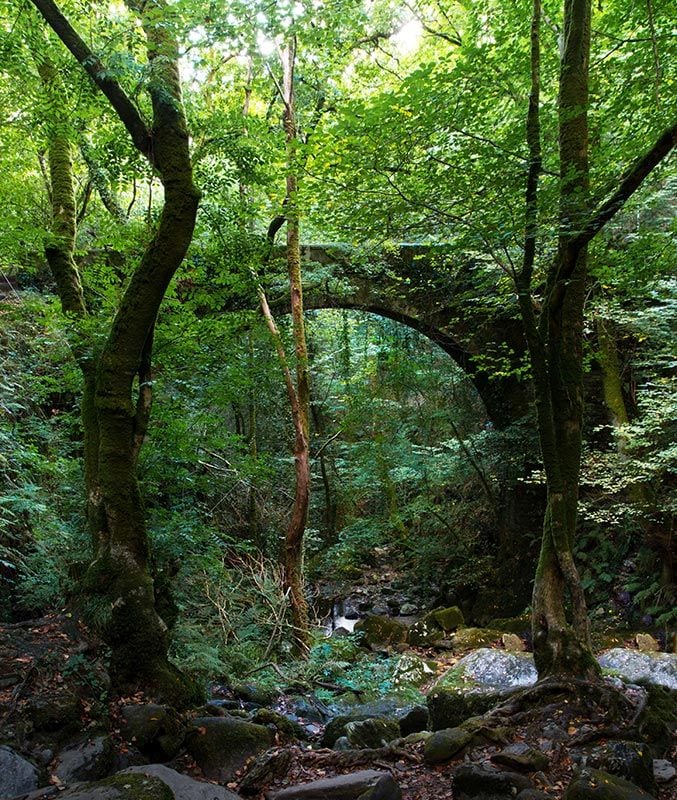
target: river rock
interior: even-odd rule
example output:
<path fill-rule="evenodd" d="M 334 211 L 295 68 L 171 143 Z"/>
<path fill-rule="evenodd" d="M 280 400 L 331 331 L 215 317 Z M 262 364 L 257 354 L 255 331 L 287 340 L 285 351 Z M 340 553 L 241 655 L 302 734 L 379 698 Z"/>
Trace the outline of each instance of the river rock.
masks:
<path fill-rule="evenodd" d="M 413 653 L 404 653 L 398 658 L 393 670 L 393 675 L 392 680 L 394 685 L 399 688 L 406 686 L 419 687 L 434 676 L 435 672 L 431 666 L 423 659 Z"/>
<path fill-rule="evenodd" d="M 677 772 L 672 763 L 666 759 L 653 759 L 653 772 L 656 783 L 660 785 L 664 785 L 673 781 Z"/>
<path fill-rule="evenodd" d="M 0 797 L 11 797 L 33 791 L 39 787 L 39 773 L 36 767 L 9 747 L 0 746 Z"/>
<path fill-rule="evenodd" d="M 677 654 L 669 653 L 652 653 L 622 648 L 614 648 L 601 655 L 598 660 L 603 669 L 612 670 L 626 680 L 634 683 L 643 682 L 664 686 L 673 690 L 677 690 Z"/>
<path fill-rule="evenodd" d="M 266 794 L 267 800 L 401 800 L 402 795 L 399 786 L 389 773 L 373 770 L 364 770 L 352 774 L 342 775 L 276 791 Z"/>
<path fill-rule="evenodd" d="M 267 749 L 273 743 L 273 732 L 266 727 L 232 717 L 205 717 L 195 719 L 185 738 L 186 748 L 196 761 L 208 779 L 224 782 L 231 780 L 235 772 L 251 757 Z"/>
<path fill-rule="evenodd" d="M 481 690 L 465 691 L 457 689 L 431 691 L 427 697 L 427 703 L 430 719 L 430 725 L 433 731 L 458 726 L 471 717 L 482 715 L 501 702 L 509 696 L 509 692 L 501 692 L 489 690 Z"/>
<path fill-rule="evenodd" d="M 659 643 L 651 634 L 643 633 L 638 633 L 635 638 L 636 645 L 639 650 L 645 652 L 659 652 L 661 648 Z"/>
<path fill-rule="evenodd" d="M 121 728 L 121 732 L 127 742 L 132 744 L 149 759 L 154 762 L 162 762 L 170 760 L 177 754 L 182 744 L 185 730 L 177 713 L 170 707 L 149 703 L 148 704 L 128 705 L 121 708 L 121 713 L 124 724 Z"/>
<path fill-rule="evenodd" d="M 428 726 L 429 719 L 429 715 L 427 707 L 423 705 L 416 705 L 402 710 L 398 715 L 399 724 L 401 736 L 405 737 L 411 734 L 426 730 Z"/>
<path fill-rule="evenodd" d="M 491 756 L 491 762 L 510 769 L 514 771 L 527 772 L 545 771 L 549 765 L 549 759 L 543 752 L 529 747 L 523 743 L 516 743 L 505 748 L 499 752 Z"/>
<path fill-rule="evenodd" d="M 602 770 L 608 773 L 624 778 L 651 793 L 655 792 L 656 788 L 653 770 L 653 758 L 649 747 L 643 743 L 620 741 L 610 741 L 605 744 L 592 748 L 587 755 L 586 766 Z"/>
<path fill-rule="evenodd" d="M 408 629 L 406 625 L 400 621 L 386 616 L 370 616 L 360 620 L 355 624 L 354 632 L 362 635 L 363 641 L 367 646 L 376 645 L 404 643 L 407 639 Z"/>
<path fill-rule="evenodd" d="M 99 736 L 94 738 L 85 740 L 62 750 L 59 754 L 53 771 L 63 784 L 71 784 L 77 782 L 94 781 L 102 778 L 111 772 L 114 759 L 114 750 L 111 741 L 108 736 Z"/>
<path fill-rule="evenodd" d="M 654 800 L 653 796 L 634 784 L 622 778 L 603 771 L 585 767 L 570 782 L 564 795 L 564 800 Z"/>
<path fill-rule="evenodd" d="M 458 630 L 451 639 L 451 647 L 456 652 L 475 650 L 489 645 L 500 640 L 503 635 L 500 631 L 491 629 L 471 627 Z"/>
<path fill-rule="evenodd" d="M 441 676 L 433 687 L 436 690 L 465 685 L 500 690 L 528 686 L 536 683 L 537 675 L 532 655 L 524 653 L 510 653 L 503 650 L 481 648 L 462 658 L 456 665 Z"/>
<path fill-rule="evenodd" d="M 118 777 L 128 775 L 138 775 L 160 780 L 171 790 L 174 800 L 241 800 L 237 795 L 220 786 L 198 781 L 180 773 L 162 764 L 149 765 L 132 767 L 117 775 Z"/>
<path fill-rule="evenodd" d="M 393 719 L 379 718 L 348 722 L 345 727 L 345 734 L 352 746 L 359 749 L 377 749 L 400 737 L 400 727 L 398 722 Z"/>
<path fill-rule="evenodd" d="M 258 706 L 266 706 L 271 705 L 280 694 L 280 690 L 268 688 L 254 683 L 237 683 L 232 688 L 233 694 L 241 701 Z"/>
<path fill-rule="evenodd" d="M 469 798 L 482 798 L 482 800 L 500 800 L 513 798 L 522 791 L 534 788 L 530 780 L 522 774 L 497 770 L 487 766 L 467 763 L 461 765 L 454 770 L 453 777 L 454 800 L 465 800 Z"/>
<path fill-rule="evenodd" d="M 143 775 L 119 774 L 95 783 L 81 785 L 59 795 L 60 800 L 141 800 L 175 800 L 175 796 L 169 786 L 157 777 Z"/>
<path fill-rule="evenodd" d="M 473 733 L 465 729 L 458 727 L 439 730 L 434 733 L 427 739 L 424 749 L 424 759 L 427 763 L 432 764 L 441 763 L 449 760 L 459 753 L 473 738 Z"/>

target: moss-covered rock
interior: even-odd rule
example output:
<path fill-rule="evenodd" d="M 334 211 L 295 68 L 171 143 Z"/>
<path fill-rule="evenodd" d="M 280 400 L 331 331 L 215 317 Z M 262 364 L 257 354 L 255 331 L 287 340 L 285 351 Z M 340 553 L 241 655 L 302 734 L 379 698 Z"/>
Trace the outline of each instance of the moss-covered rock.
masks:
<path fill-rule="evenodd" d="M 404 653 L 398 658 L 394 667 L 392 680 L 394 685 L 400 688 L 411 686 L 409 687 L 417 688 L 435 676 L 435 671 L 431 665 L 426 661 L 413 653 Z"/>
<path fill-rule="evenodd" d="M 426 614 L 409 628 L 409 643 L 414 646 L 423 647 L 433 646 L 442 641 L 448 634 L 464 624 L 464 616 L 457 606 L 445 608 L 436 608 Z"/>
<path fill-rule="evenodd" d="M 267 687 L 254 683 L 237 683 L 232 688 L 233 694 L 240 700 L 260 706 L 267 706 L 274 702 L 280 693 L 280 689 Z"/>
<path fill-rule="evenodd" d="M 121 733 L 127 742 L 132 744 L 153 762 L 161 762 L 168 761 L 176 755 L 182 745 L 185 729 L 177 713 L 170 707 L 150 703 L 124 706 L 121 710 L 122 719 L 124 723 L 121 727 Z"/>
<path fill-rule="evenodd" d="M 462 749 L 472 741 L 474 735 L 472 732 L 460 727 L 454 727 L 436 731 L 427 740 L 424 747 L 424 759 L 427 763 L 432 764 L 441 763 L 449 760 L 459 753 Z"/>
<path fill-rule="evenodd" d="M 119 774 L 98 782 L 75 788 L 60 795 L 63 800 L 174 800 L 174 793 L 163 781 L 156 777 L 130 774 Z"/>
<path fill-rule="evenodd" d="M 389 617 L 377 616 L 369 616 L 357 622 L 354 628 L 354 632 L 361 634 L 363 643 L 368 646 L 375 645 L 382 645 L 403 643 L 407 641 L 408 628 L 405 624 L 398 620 Z"/>
<path fill-rule="evenodd" d="M 531 631 L 531 616 L 529 612 L 525 612 L 517 617 L 500 618 L 494 619 L 489 622 L 487 626 L 488 628 L 506 633 L 522 634 Z"/>
<path fill-rule="evenodd" d="M 382 718 L 348 722 L 345 727 L 345 734 L 352 746 L 361 749 L 374 749 L 384 746 L 388 743 L 400 737 L 400 727 L 397 720 Z"/>
<path fill-rule="evenodd" d="M 459 630 L 455 633 L 452 639 L 452 648 L 454 652 L 461 652 L 473 650 L 480 648 L 486 647 L 499 641 L 502 636 L 502 632 L 495 629 L 490 629 L 470 627 Z"/>
<path fill-rule="evenodd" d="M 586 767 L 575 776 L 569 785 L 564 795 L 564 800 L 654 800 L 653 796 L 634 784 L 622 778 L 603 771 Z"/>
<path fill-rule="evenodd" d="M 670 747 L 677 728 L 677 721 L 675 713 L 677 706 L 677 693 L 665 687 L 648 684 L 645 688 L 648 694 L 646 705 L 637 723 L 640 734 L 644 740 L 650 744 L 655 756 L 660 756 L 666 754 Z"/>
<path fill-rule="evenodd" d="M 458 689 L 441 690 L 437 689 L 428 694 L 427 701 L 431 727 L 435 731 L 447 728 L 457 727 L 471 717 L 480 716 L 504 700 L 511 693 L 504 691 L 465 691 Z"/>
<path fill-rule="evenodd" d="M 235 772 L 252 756 L 256 755 L 270 747 L 273 741 L 273 733 L 269 728 L 232 717 L 204 717 L 195 719 L 192 726 L 186 734 L 185 743 L 186 748 L 196 761 L 208 779 L 224 782 L 231 780 Z"/>
<path fill-rule="evenodd" d="M 299 723 L 291 720 L 279 713 L 267 708 L 259 708 L 253 714 L 251 718 L 252 722 L 259 725 L 272 725 L 288 740 L 308 738 L 304 729 Z"/>
<path fill-rule="evenodd" d="M 442 630 L 446 633 L 454 631 L 461 627 L 466 623 L 462 611 L 456 605 L 451 607 L 436 609 L 431 612 L 434 619 Z"/>

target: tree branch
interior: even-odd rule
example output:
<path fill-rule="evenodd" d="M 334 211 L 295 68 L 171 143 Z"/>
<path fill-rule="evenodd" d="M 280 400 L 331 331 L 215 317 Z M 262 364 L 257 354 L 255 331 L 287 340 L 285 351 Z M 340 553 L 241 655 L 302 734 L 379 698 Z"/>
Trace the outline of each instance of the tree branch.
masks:
<path fill-rule="evenodd" d="M 607 223 L 620 211 L 627 201 L 641 185 L 646 178 L 661 161 L 670 154 L 677 141 L 677 121 L 671 127 L 665 130 L 650 149 L 639 159 L 635 163 L 622 179 L 618 188 L 596 211 L 580 233 L 571 240 L 568 246 L 575 252 L 579 251 L 592 240 Z M 558 276 L 564 281 L 570 276 L 562 273 Z"/>
<path fill-rule="evenodd" d="M 30 0 L 54 32 L 81 65 L 95 84 L 107 98 L 128 131 L 136 148 L 152 162 L 153 158 L 151 133 L 136 107 L 116 80 L 109 75 L 101 61 L 87 45 L 60 10 L 53 0 Z"/>

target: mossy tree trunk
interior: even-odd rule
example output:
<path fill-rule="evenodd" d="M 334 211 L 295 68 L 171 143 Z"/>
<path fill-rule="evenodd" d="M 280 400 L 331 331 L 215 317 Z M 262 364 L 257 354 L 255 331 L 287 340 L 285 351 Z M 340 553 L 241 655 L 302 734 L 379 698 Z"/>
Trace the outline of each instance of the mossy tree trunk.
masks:
<path fill-rule="evenodd" d="M 179 79 L 177 43 L 164 23 L 166 3 L 160 0 L 151 5 L 128 0 L 128 8 L 138 16 L 145 34 L 151 76 L 148 87 L 152 104 L 152 124 L 148 127 L 137 109 L 51 0 L 33 0 L 33 4 L 111 103 L 138 148 L 150 162 L 163 182 L 165 198 L 157 228 L 130 280 L 102 346 L 95 352 L 85 344 L 76 354 L 85 377 L 82 410 L 84 428 L 88 515 L 94 550 L 94 558 L 83 581 L 84 594 L 99 599 L 107 610 L 104 633 L 112 651 L 112 674 L 117 687 L 139 686 L 157 695 L 178 701 L 187 700 L 187 684 L 167 660 L 168 629 L 155 608 L 154 588 L 148 565 L 149 555 L 144 510 L 137 477 L 137 457 L 146 433 L 151 407 L 150 368 L 154 325 L 163 296 L 191 241 L 200 196 L 193 183 Z M 74 207 L 64 199 L 73 195 L 70 144 L 56 127 L 50 136 L 50 169 L 53 192 L 60 197 L 54 204 L 53 240 L 46 249 L 66 313 L 79 319 L 87 315 L 79 276 L 72 257 L 75 237 Z"/>
<path fill-rule="evenodd" d="M 628 449 L 629 440 L 627 428 L 630 423 L 630 416 L 628 412 L 623 389 L 621 362 L 615 329 L 612 321 L 599 315 L 596 320 L 598 349 L 597 360 L 601 368 L 604 397 L 613 430 L 617 451 L 621 460 L 626 461 L 630 456 Z M 642 511 L 641 523 L 645 545 L 653 552 L 655 563 L 659 567 L 661 585 L 669 602 L 675 596 L 674 577 L 674 546 L 670 521 L 663 519 L 656 515 L 650 486 L 647 482 L 635 481 L 627 487 L 628 501 Z"/>
<path fill-rule="evenodd" d="M 583 394 L 583 315 L 587 274 L 587 245 L 639 187 L 646 176 L 673 149 L 675 136 L 674 126 L 666 131 L 619 183 L 617 190 L 593 213 L 589 203 L 588 124 L 588 83 L 591 0 L 563 0 L 563 44 L 561 52 L 558 101 L 560 174 L 558 247 L 556 255 L 548 268 L 542 308 L 537 317 L 531 286 L 537 253 L 538 221 L 538 185 L 541 168 L 540 120 L 540 0 L 533 0 L 531 39 L 531 87 L 526 129 L 529 163 L 525 201 L 524 255 L 521 269 L 514 274 L 531 363 L 540 442 L 547 487 L 547 500 L 540 553 L 534 583 L 532 621 L 535 659 L 540 679 L 552 676 L 596 679 L 600 671 L 591 650 L 585 597 L 573 556 L 581 457 Z"/>

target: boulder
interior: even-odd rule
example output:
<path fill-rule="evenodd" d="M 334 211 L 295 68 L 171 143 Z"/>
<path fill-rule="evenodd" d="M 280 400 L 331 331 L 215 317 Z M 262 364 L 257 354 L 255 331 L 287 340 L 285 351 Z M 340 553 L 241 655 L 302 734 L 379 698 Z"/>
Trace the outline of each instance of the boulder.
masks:
<path fill-rule="evenodd" d="M 497 649 L 481 648 L 463 657 L 456 665 L 441 676 L 433 687 L 434 690 L 460 687 L 458 686 L 483 687 L 499 690 L 528 686 L 536 683 L 537 675 L 532 655 L 524 653 L 512 653 Z"/>
<path fill-rule="evenodd" d="M 455 800 L 465 800 L 469 798 L 482 798 L 482 800 L 509 800 L 524 790 L 533 789 L 533 785 L 527 777 L 519 773 L 500 771 L 487 766 L 467 763 L 456 768 L 453 773 L 453 787 Z"/>
<path fill-rule="evenodd" d="M 9 747 L 0 746 L 0 797 L 11 797 L 30 792 L 38 788 L 39 784 L 39 773 L 36 767 Z"/>
<path fill-rule="evenodd" d="M 302 739 L 307 739 L 306 730 L 297 722 L 292 720 L 280 713 L 267 708 L 259 708 L 252 714 L 251 719 L 252 722 L 259 725 L 273 725 L 285 740 Z"/>
<path fill-rule="evenodd" d="M 373 770 L 364 770 L 354 773 L 320 780 L 298 786 L 288 788 L 266 794 L 267 800 L 401 800 L 402 795 L 399 786 L 389 773 Z"/>
<path fill-rule="evenodd" d="M 169 786 L 157 777 L 131 774 L 119 774 L 95 783 L 81 785 L 59 795 L 60 800 L 175 800 L 175 796 Z"/>
<path fill-rule="evenodd" d="M 543 752 L 529 747 L 523 743 L 516 743 L 505 748 L 499 752 L 491 756 L 491 761 L 494 763 L 514 771 L 525 772 L 545 771 L 549 765 L 549 759 Z"/>
<path fill-rule="evenodd" d="M 645 633 L 638 633 L 635 638 L 636 645 L 639 650 L 645 652 L 659 652 L 661 648 L 659 643 L 651 634 Z"/>
<path fill-rule="evenodd" d="M 464 616 L 457 606 L 446 608 L 440 608 L 430 611 L 409 628 L 409 643 L 414 646 L 427 647 L 437 644 L 444 639 L 446 634 L 457 629 L 464 624 Z"/>
<path fill-rule="evenodd" d="M 409 686 L 417 688 L 434 677 L 435 672 L 431 666 L 423 659 L 413 653 L 404 653 L 397 660 L 394 667 L 392 680 L 394 685 L 399 688 Z"/>
<path fill-rule="evenodd" d="M 503 634 L 499 631 L 494 629 L 478 628 L 472 627 L 461 629 L 456 632 L 451 640 L 451 647 L 455 652 L 474 650 L 487 646 L 495 642 L 500 641 Z"/>
<path fill-rule="evenodd" d="M 126 770 L 117 776 L 138 775 L 160 780 L 171 790 L 174 800 L 239 800 L 238 796 L 222 787 L 198 781 L 180 773 L 162 764 L 154 764 L 143 766 L 137 766 Z"/>
<path fill-rule="evenodd" d="M 228 717 L 205 717 L 195 719 L 185 738 L 185 746 L 202 770 L 207 779 L 225 782 L 231 780 L 236 771 L 244 765 L 247 760 L 270 747 L 273 741 L 273 733 L 269 728 L 236 718 Z"/>
<path fill-rule="evenodd" d="M 232 688 L 233 694 L 240 700 L 258 706 L 267 706 L 273 703 L 280 694 L 280 690 L 264 687 L 258 684 L 250 683 L 237 683 Z"/>
<path fill-rule="evenodd" d="M 121 733 L 127 742 L 132 744 L 149 759 L 154 762 L 162 762 L 170 760 L 177 754 L 182 744 L 185 730 L 177 713 L 170 707 L 148 703 L 148 704 L 129 705 L 122 707 L 121 712 L 123 723 L 121 727 Z"/>
<path fill-rule="evenodd" d="M 37 696 L 31 699 L 23 713 L 30 721 L 34 730 L 42 732 L 58 733 L 59 737 L 65 737 L 80 732 L 82 727 L 81 718 L 81 706 L 78 697 L 72 692 L 64 687 L 59 693 L 49 697 Z"/>
<path fill-rule="evenodd" d="M 459 753 L 473 738 L 473 733 L 463 728 L 457 727 L 435 731 L 427 740 L 424 749 L 424 759 L 427 763 L 432 764 L 441 763 L 449 760 Z"/>
<path fill-rule="evenodd" d="M 429 716 L 427 707 L 423 705 L 417 705 L 404 709 L 398 713 L 398 717 L 401 736 L 405 737 L 411 734 L 426 730 L 428 726 Z"/>
<path fill-rule="evenodd" d="M 668 784 L 674 780 L 677 772 L 672 763 L 666 759 L 653 759 L 653 773 L 655 782 L 662 786 Z"/>
<path fill-rule="evenodd" d="M 635 683 L 639 682 L 659 685 L 677 691 L 677 654 L 669 653 L 656 653 L 620 648 L 614 648 L 601 655 L 598 660 L 603 669 L 610 670 L 621 676 L 625 680 Z"/>
<path fill-rule="evenodd" d="M 438 626 L 446 633 L 454 631 L 461 627 L 465 624 L 465 620 L 462 611 L 456 606 L 446 608 L 434 609 L 431 613 Z"/>
<path fill-rule="evenodd" d="M 62 750 L 57 757 L 53 772 L 63 784 L 71 784 L 76 782 L 95 781 L 109 774 L 112 770 L 114 759 L 114 749 L 111 741 L 108 736 L 101 735 L 94 738 L 89 738 Z"/>
<path fill-rule="evenodd" d="M 397 719 L 402 707 L 395 698 L 384 698 L 384 699 L 346 708 L 344 712 L 339 714 L 330 720 L 326 725 L 322 740 L 322 746 L 332 748 L 337 739 L 346 734 L 346 727 L 349 722 L 354 722 L 377 718 Z"/>
<path fill-rule="evenodd" d="M 677 717 L 674 712 L 677 707 L 677 692 L 661 686 L 649 684 L 645 688 L 647 695 L 645 706 L 637 722 L 638 729 L 642 737 L 651 744 L 654 755 L 659 756 L 669 752 L 672 745 L 677 725 Z"/>
<path fill-rule="evenodd" d="M 501 637 L 501 641 L 505 650 L 509 652 L 522 652 L 526 650 L 526 644 L 522 638 L 516 634 L 512 633 L 504 633 Z"/>
<path fill-rule="evenodd" d="M 633 742 L 619 741 L 610 741 L 605 744 L 592 748 L 587 755 L 586 766 L 602 770 L 613 775 L 624 778 L 651 793 L 656 791 L 653 769 L 653 759 L 650 749 L 646 744 Z"/>
<path fill-rule="evenodd" d="M 359 749 L 376 749 L 385 745 L 389 742 L 400 737 L 400 725 L 395 719 L 374 718 L 360 721 L 352 721 L 347 723 L 345 727 L 345 734 L 352 746 Z"/>
<path fill-rule="evenodd" d="M 283 778 L 291 768 L 292 758 L 290 751 L 282 749 L 262 754 L 248 767 L 245 775 L 238 785 L 239 792 L 246 795 L 256 794 L 273 780 Z"/>
<path fill-rule="evenodd" d="M 520 634 L 531 633 L 531 614 L 526 612 L 518 617 L 500 618 L 494 619 L 489 622 L 488 627 L 494 629 L 507 633 Z"/>
<path fill-rule="evenodd" d="M 403 643 L 407 641 L 408 627 L 398 620 L 384 616 L 369 616 L 360 620 L 355 624 L 354 632 L 361 634 L 363 642 L 368 646 L 377 645 Z"/>
<path fill-rule="evenodd" d="M 630 782 L 622 778 L 603 771 L 586 767 L 578 772 L 565 791 L 564 800 L 654 800 L 652 795 Z"/>
<path fill-rule="evenodd" d="M 509 692 L 484 691 L 463 691 L 459 689 L 451 690 L 434 690 L 426 697 L 430 720 L 430 725 L 433 731 L 458 726 L 470 717 L 480 716 L 501 702 L 509 696 Z"/>

